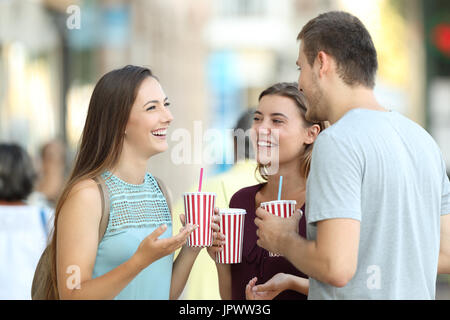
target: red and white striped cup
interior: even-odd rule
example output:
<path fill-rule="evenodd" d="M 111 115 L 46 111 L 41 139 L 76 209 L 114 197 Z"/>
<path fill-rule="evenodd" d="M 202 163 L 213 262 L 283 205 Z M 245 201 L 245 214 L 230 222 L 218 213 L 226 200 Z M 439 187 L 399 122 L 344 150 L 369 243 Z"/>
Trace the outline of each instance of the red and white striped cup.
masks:
<path fill-rule="evenodd" d="M 293 215 L 295 211 L 296 204 L 296 200 L 274 200 L 276 201 L 263 202 L 260 206 L 267 211 L 276 216 L 283 218 L 287 218 Z M 269 251 L 269 256 L 272 257 L 279 257 L 280 255 Z"/>
<path fill-rule="evenodd" d="M 222 252 L 216 252 L 216 263 L 228 264 L 241 263 L 242 259 L 243 238 L 244 230 L 244 225 L 246 210 L 242 209 L 227 208 L 227 209 L 219 209 L 220 221 L 220 230 L 225 236 L 225 241 Z"/>
<path fill-rule="evenodd" d="M 208 247 L 212 245 L 212 237 L 211 224 L 213 219 L 216 195 L 215 193 L 205 192 L 191 192 L 183 194 L 185 211 L 186 223 L 197 224 L 199 227 L 190 234 L 187 241 L 188 246 L 193 247 Z"/>

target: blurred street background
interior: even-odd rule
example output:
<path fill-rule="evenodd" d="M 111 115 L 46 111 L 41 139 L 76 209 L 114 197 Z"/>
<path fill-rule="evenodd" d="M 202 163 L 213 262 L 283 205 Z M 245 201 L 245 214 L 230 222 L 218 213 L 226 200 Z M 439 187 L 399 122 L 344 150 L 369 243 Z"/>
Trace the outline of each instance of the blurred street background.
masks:
<path fill-rule="evenodd" d="M 450 172 L 450 0 L 163 0 L 0 0 L 0 142 L 16 142 L 25 148 L 33 158 L 38 169 L 44 170 L 43 146 L 56 140 L 61 147 L 62 181 L 69 173 L 83 127 L 89 101 L 94 85 L 104 73 L 128 64 L 147 66 L 155 73 L 171 103 L 171 109 L 174 119 L 168 134 L 169 151 L 150 159 L 149 171 L 163 180 L 170 189 L 175 202 L 197 182 L 200 168 L 205 167 L 206 176 L 204 189 L 208 191 L 208 181 L 218 174 L 225 174 L 233 165 L 224 161 L 212 164 L 194 160 L 177 164 L 171 163 L 171 147 L 170 132 L 181 127 L 193 133 L 196 121 L 201 121 L 201 130 L 217 129 L 221 132 L 233 128 L 240 115 L 246 110 L 257 105 L 260 92 L 277 81 L 297 81 L 298 73 L 295 63 L 298 52 L 297 35 L 307 21 L 323 12 L 331 10 L 345 10 L 359 17 L 371 34 L 378 53 L 379 67 L 375 92 L 382 104 L 407 116 L 425 128 L 439 144 Z M 223 134 L 214 140 L 214 146 L 222 149 L 223 157 L 233 153 L 232 135 Z M 450 277 L 438 276 L 437 299 L 450 299 Z"/>

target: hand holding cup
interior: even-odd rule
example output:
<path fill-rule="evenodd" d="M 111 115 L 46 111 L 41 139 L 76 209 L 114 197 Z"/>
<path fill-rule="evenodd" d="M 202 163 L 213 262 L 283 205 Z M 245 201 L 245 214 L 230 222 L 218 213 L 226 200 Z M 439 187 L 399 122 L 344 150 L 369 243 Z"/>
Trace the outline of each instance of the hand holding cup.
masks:
<path fill-rule="evenodd" d="M 222 251 L 223 250 L 223 246 L 225 242 L 225 237 L 223 233 L 221 232 L 220 227 L 220 221 L 219 208 L 214 208 L 214 212 L 213 221 L 214 222 L 213 241 L 212 246 L 208 247 L 207 246 L 207 251 L 210 256 L 213 260 L 215 260 L 216 254 Z"/>
<path fill-rule="evenodd" d="M 298 225 L 302 214 L 301 210 L 294 211 L 285 217 L 276 215 L 274 214 L 275 210 L 271 210 L 270 206 L 266 209 L 261 207 L 256 210 L 256 215 L 255 224 L 258 228 L 256 233 L 258 237 L 257 245 L 269 251 L 269 255 L 273 257 L 279 256 L 284 247 L 284 240 L 285 236 L 291 233 L 298 233 Z"/>

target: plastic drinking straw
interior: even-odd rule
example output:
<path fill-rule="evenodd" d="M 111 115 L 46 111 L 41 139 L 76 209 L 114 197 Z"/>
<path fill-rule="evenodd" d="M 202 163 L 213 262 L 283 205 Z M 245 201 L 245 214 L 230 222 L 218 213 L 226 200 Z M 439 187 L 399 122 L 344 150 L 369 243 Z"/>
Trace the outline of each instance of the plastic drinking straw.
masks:
<path fill-rule="evenodd" d="M 202 185 L 203 173 L 203 168 L 201 168 L 200 172 L 199 185 L 198 192 L 201 192 Z"/>
<path fill-rule="evenodd" d="M 228 196 L 227 198 L 225 187 L 224 182 L 225 181 L 221 180 L 222 189 L 225 201 L 226 201 L 227 208 L 229 208 L 229 207 Z"/>
<path fill-rule="evenodd" d="M 282 186 L 283 177 L 281 176 L 280 175 L 279 185 L 278 196 L 278 200 L 281 200 L 281 196 Z"/>

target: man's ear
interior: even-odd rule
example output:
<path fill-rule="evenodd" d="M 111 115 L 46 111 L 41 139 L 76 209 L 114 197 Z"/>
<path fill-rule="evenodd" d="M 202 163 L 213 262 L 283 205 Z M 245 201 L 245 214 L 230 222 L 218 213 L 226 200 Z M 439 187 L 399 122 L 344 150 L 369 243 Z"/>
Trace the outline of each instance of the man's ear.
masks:
<path fill-rule="evenodd" d="M 315 124 L 305 130 L 307 130 L 307 136 L 305 142 L 305 144 L 313 144 L 321 130 L 319 125 Z"/>
<path fill-rule="evenodd" d="M 330 70 L 332 61 L 331 56 L 329 56 L 326 52 L 322 51 L 319 51 L 316 58 L 315 63 L 317 63 L 319 77 L 321 77 L 323 76 Z"/>

